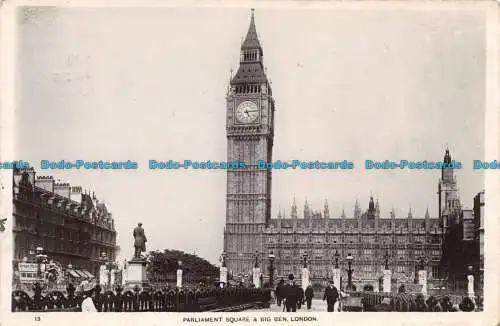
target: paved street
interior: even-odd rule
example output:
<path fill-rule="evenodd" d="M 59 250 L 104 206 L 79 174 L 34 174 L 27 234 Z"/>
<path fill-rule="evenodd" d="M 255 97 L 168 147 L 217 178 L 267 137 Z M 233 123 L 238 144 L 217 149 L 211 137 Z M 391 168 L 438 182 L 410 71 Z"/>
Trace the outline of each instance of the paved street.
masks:
<path fill-rule="evenodd" d="M 313 299 L 311 309 L 310 311 L 314 312 L 318 312 L 322 311 L 326 312 L 327 310 L 327 306 L 326 301 L 325 301 L 318 299 Z M 273 303 L 269 309 L 265 309 L 264 311 L 278 312 L 282 312 L 283 310 L 283 304 L 281 307 L 276 305 L 276 303 Z M 297 309 L 298 312 L 308 312 L 307 307 L 308 306 L 304 305 L 300 308 L 302 309 Z"/>

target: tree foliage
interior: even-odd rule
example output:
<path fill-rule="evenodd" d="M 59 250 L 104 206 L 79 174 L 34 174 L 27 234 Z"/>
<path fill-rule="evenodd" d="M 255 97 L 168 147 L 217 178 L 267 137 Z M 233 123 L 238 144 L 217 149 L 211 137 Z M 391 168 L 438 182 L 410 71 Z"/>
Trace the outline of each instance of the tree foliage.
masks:
<path fill-rule="evenodd" d="M 192 276 L 194 277 L 210 275 L 219 275 L 219 268 L 211 264 L 210 262 L 195 255 L 190 254 L 177 250 L 166 250 L 162 251 L 152 251 L 147 254 L 146 258 L 148 262 L 148 272 L 150 276 L 170 275 L 174 275 L 179 267 L 178 262 L 181 261 L 182 263 L 183 276 Z"/>

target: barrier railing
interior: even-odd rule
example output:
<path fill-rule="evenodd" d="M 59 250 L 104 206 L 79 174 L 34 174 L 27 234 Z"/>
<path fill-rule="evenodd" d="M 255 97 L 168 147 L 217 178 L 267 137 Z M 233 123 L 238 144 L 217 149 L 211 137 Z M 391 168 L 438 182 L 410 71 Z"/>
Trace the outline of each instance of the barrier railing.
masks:
<path fill-rule="evenodd" d="M 101 312 L 143 312 L 147 311 L 184 312 L 195 312 L 215 310 L 224 311 L 224 308 L 235 312 L 240 305 L 242 310 L 252 307 L 257 308 L 269 307 L 270 299 L 270 289 L 244 288 L 200 288 L 198 289 L 171 289 L 151 291 L 126 291 L 122 294 L 119 288 L 117 291 L 107 291 L 101 294 L 98 289 L 93 300 L 97 310 Z M 71 291 L 66 295 L 59 291 L 54 291 L 43 296 L 39 293 L 31 297 L 25 291 L 13 291 L 12 296 L 12 312 L 27 311 L 81 311 L 81 305 L 83 298 L 80 294 L 76 295 Z"/>
<path fill-rule="evenodd" d="M 396 294 L 375 292 L 347 292 L 348 296 L 342 299 L 343 311 L 377 311 L 376 307 L 381 304 L 384 298 L 388 298 L 390 303 L 389 307 L 391 311 L 401 312 L 424 311 L 454 311 L 452 306 L 457 306 L 464 311 L 482 311 L 482 298 L 477 297 L 472 301 L 469 302 L 465 296 L 460 297 L 452 295 L 430 296 L 426 300 L 423 296 L 419 295 L 403 293 Z M 360 298 L 361 300 L 354 300 L 351 298 Z M 469 304 L 474 304 L 473 308 Z"/>

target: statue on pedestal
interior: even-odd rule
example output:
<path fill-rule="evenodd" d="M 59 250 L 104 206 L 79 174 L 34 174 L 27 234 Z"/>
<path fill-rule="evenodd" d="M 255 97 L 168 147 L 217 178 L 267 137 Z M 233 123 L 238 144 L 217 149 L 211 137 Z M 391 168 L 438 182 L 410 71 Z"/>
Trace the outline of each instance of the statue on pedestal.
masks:
<path fill-rule="evenodd" d="M 135 251 L 134 254 L 134 259 L 141 259 L 141 252 L 145 252 L 146 250 L 146 245 L 147 239 L 145 235 L 144 230 L 142 227 L 142 223 L 138 223 L 138 226 L 133 230 L 134 244 Z"/>

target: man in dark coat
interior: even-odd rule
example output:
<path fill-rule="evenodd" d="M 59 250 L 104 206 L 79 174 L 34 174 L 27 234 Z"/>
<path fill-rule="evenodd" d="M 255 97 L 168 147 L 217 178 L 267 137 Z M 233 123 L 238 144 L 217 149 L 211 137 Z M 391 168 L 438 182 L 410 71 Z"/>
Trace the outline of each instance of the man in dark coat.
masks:
<path fill-rule="evenodd" d="M 293 274 L 289 274 L 288 278 L 289 280 L 288 284 L 286 284 L 283 288 L 283 294 L 285 301 L 286 299 L 285 304 L 287 312 L 296 312 L 297 307 L 297 303 L 299 299 L 299 288 L 295 283 Z"/>
<path fill-rule="evenodd" d="M 312 302 L 313 296 L 314 298 L 314 293 L 313 289 L 311 285 L 308 285 L 308 286 L 305 291 L 305 297 L 307 305 L 307 309 L 310 310 L 311 308 Z"/>
<path fill-rule="evenodd" d="M 302 303 L 303 305 L 304 297 L 304 289 L 303 291 L 302 287 L 298 287 L 298 293 L 297 308 L 300 309 L 301 309 Z"/>
<path fill-rule="evenodd" d="M 334 310 L 334 306 L 339 297 L 339 294 L 337 289 L 334 285 L 332 280 L 330 280 L 330 285 L 325 289 L 324 296 L 323 300 L 326 300 L 328 308 L 327 309 L 328 312 L 333 312 Z"/>
<path fill-rule="evenodd" d="M 283 299 L 283 287 L 285 282 L 282 278 L 277 285 L 275 294 L 276 292 L 277 305 L 280 306 Z"/>
<path fill-rule="evenodd" d="M 138 223 L 138 226 L 133 230 L 134 244 L 135 251 L 134 258 L 140 258 L 141 256 L 141 252 L 145 252 L 146 250 L 146 245 L 147 239 L 145 235 L 144 230 L 142 227 L 142 223 Z"/>

